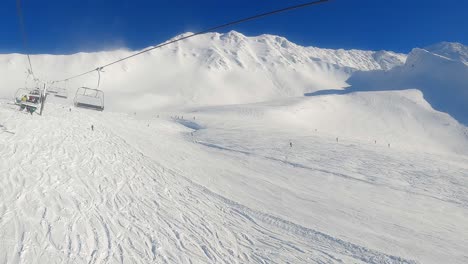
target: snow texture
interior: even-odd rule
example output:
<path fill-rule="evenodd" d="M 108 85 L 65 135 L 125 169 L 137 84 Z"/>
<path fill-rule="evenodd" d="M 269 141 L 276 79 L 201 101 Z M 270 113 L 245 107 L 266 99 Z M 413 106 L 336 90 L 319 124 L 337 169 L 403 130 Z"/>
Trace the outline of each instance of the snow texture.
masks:
<path fill-rule="evenodd" d="M 0 263 L 466 263 L 468 259 L 468 127 L 466 46 L 446 42 L 424 49 L 415 49 L 408 55 L 384 51 L 333 50 L 299 46 L 281 37 L 267 35 L 248 37 L 236 32 L 208 34 L 158 50 L 105 70 L 101 83 L 106 95 L 106 112 L 74 108 L 71 104 L 76 87 L 96 85 L 97 75 L 68 82 L 69 99 L 48 97 L 43 116 L 21 113 L 11 100 L 17 88 L 24 86 L 24 56 L 17 54 L 0 55 L 0 95 L 7 98 L 0 101 Z M 129 54 L 126 50 L 65 56 L 38 55 L 31 57 L 39 75 L 62 78 Z"/>

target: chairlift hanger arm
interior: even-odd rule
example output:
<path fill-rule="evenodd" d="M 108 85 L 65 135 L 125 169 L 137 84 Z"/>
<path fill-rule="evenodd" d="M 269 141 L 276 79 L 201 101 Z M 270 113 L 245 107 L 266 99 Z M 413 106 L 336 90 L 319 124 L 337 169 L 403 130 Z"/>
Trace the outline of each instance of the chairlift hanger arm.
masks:
<path fill-rule="evenodd" d="M 78 89 L 83 89 L 90 90 L 98 92 L 103 93 L 103 91 L 98 89 L 91 88 L 87 87 L 81 87 Z"/>
<path fill-rule="evenodd" d="M 105 68 L 110 66 L 140 55 L 159 48 L 187 39 L 200 35 L 231 26 L 262 18 L 276 14 L 282 13 L 288 11 L 299 9 L 311 6 L 321 4 L 332 0 L 318 0 L 316 1 L 308 2 L 306 3 L 288 7 L 268 12 L 245 18 L 217 26 L 209 28 L 199 32 L 170 41 L 164 43 L 141 51 L 126 57 L 120 59 L 97 68 L 69 78 L 62 80 L 67 81 L 73 79 L 89 74 L 95 71 L 101 72 Z"/>
<path fill-rule="evenodd" d="M 30 55 L 28 51 L 28 40 L 26 32 L 23 14 L 22 9 L 21 0 L 17 0 L 16 2 L 17 6 L 17 13 L 19 21 L 20 29 L 22 37 L 24 49 L 26 50 L 26 53 L 28 61 L 29 66 L 28 73 L 34 77 L 32 78 L 35 78 L 34 74 L 31 60 Z"/>

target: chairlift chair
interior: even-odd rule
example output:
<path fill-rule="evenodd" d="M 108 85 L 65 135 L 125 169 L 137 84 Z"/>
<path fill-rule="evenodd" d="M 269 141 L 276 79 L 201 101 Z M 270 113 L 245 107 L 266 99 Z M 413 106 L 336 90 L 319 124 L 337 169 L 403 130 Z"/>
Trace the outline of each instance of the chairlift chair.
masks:
<path fill-rule="evenodd" d="M 65 88 L 58 88 L 55 93 L 54 96 L 57 97 L 65 99 L 69 98 L 68 97 L 68 90 Z"/>
<path fill-rule="evenodd" d="M 88 109 L 100 111 L 104 111 L 104 92 L 98 89 L 94 89 L 86 87 L 81 87 L 79 88 L 78 88 L 75 95 L 74 102 L 75 107 L 83 108 Z"/>
<path fill-rule="evenodd" d="M 62 87 L 62 85 L 55 85 L 53 84 L 58 82 L 53 82 L 51 86 L 47 89 L 47 94 L 52 95 L 53 95 L 56 97 L 67 99 L 68 98 L 68 94 L 67 83 L 66 80 Z"/>
<path fill-rule="evenodd" d="M 28 109 L 31 108 L 35 109 L 40 108 L 43 102 L 43 90 L 39 88 L 31 89 L 21 88 L 19 89 L 18 89 L 15 95 L 15 104 L 20 106 L 21 111 L 22 110 L 26 108 Z"/>
<path fill-rule="evenodd" d="M 40 88 L 30 89 L 25 88 L 22 88 L 18 89 L 15 95 L 15 104 L 20 105 L 27 103 L 29 104 L 33 104 L 40 105 L 42 102 L 42 91 Z"/>
<path fill-rule="evenodd" d="M 50 87 L 49 89 L 48 87 L 47 93 L 50 94 L 58 94 L 58 92 L 59 88 L 57 87 Z"/>

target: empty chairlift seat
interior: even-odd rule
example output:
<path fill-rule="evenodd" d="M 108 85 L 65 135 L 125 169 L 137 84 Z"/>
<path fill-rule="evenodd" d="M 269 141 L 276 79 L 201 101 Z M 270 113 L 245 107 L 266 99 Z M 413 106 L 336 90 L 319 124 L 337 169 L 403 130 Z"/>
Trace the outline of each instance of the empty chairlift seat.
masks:
<path fill-rule="evenodd" d="M 75 95 L 74 102 L 75 107 L 77 107 L 95 110 L 99 111 L 103 111 L 104 109 L 104 92 L 100 90 L 85 87 L 81 87 L 79 88 L 78 88 Z"/>

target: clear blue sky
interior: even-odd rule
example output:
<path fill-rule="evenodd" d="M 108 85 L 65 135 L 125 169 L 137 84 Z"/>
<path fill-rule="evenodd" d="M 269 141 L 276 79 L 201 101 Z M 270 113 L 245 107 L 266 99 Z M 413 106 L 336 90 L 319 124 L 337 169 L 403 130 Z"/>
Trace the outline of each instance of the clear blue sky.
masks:
<path fill-rule="evenodd" d="M 93 51 L 114 49 L 120 47 L 139 49 L 159 43 L 181 33 L 189 31 L 194 32 L 213 26 L 255 14 L 291 5 L 307 2 L 298 0 L 281 1 L 263 0 L 237 0 L 233 1 L 205 0 L 190 1 L 174 0 L 159 1 L 153 0 L 22 0 L 26 27 L 28 34 L 31 53 L 67 54 L 82 51 Z M 464 0 L 342 0 L 334 0 L 328 3 L 286 13 L 236 26 L 224 31 L 235 30 L 250 36 L 265 33 L 281 35 L 298 44 L 330 48 L 350 48 L 378 50 L 382 49 L 407 52 L 414 47 L 422 47 L 441 41 L 454 41 L 468 44 L 468 1 Z M 0 53 L 24 52 L 20 35 L 15 0 L 1 1 L 0 8 Z"/>

